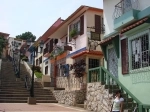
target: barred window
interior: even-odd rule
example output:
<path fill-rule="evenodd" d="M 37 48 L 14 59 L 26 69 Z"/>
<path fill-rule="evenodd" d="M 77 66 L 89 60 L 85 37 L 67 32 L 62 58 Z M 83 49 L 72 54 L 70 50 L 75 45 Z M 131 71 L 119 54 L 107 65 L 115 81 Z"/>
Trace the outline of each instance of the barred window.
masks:
<path fill-rule="evenodd" d="M 139 36 L 136 37 L 138 38 L 131 40 L 131 49 L 132 47 L 131 52 L 132 50 L 131 54 L 132 60 L 132 64 L 131 68 L 132 70 L 146 67 L 150 66 L 150 59 L 149 44 L 149 35 L 150 34 L 147 33 L 143 34 Z"/>
<path fill-rule="evenodd" d="M 42 55 L 39 59 L 39 64 L 43 63 L 42 62 Z"/>
<path fill-rule="evenodd" d="M 89 58 L 89 69 L 92 68 L 99 67 L 100 65 L 100 60 L 98 59 L 93 59 Z"/>
<path fill-rule="evenodd" d="M 46 66 L 45 69 L 45 75 L 48 74 L 48 66 Z"/>

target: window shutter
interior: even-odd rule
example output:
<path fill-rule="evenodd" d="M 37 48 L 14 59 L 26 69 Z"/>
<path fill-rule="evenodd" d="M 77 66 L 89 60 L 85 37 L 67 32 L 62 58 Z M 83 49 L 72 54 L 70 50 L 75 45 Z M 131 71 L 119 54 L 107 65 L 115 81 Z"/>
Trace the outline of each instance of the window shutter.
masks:
<path fill-rule="evenodd" d="M 84 34 L 84 16 L 83 14 L 80 18 L 80 35 Z"/>
<path fill-rule="evenodd" d="M 72 25 L 70 23 L 69 28 L 69 43 L 71 40 L 70 34 L 72 27 Z"/>
<path fill-rule="evenodd" d="M 58 42 L 58 39 L 55 39 L 55 46 Z"/>
<path fill-rule="evenodd" d="M 97 15 L 95 15 L 95 31 L 96 33 L 100 33 L 101 35 L 101 16 Z"/>
<path fill-rule="evenodd" d="M 129 69 L 128 65 L 129 67 L 128 53 L 128 40 L 127 39 L 123 39 L 122 41 L 121 39 L 121 51 L 122 65 L 122 74 L 128 74 L 129 73 Z"/>
<path fill-rule="evenodd" d="M 50 42 L 50 52 L 49 50 L 50 54 L 53 50 L 53 39 L 51 39 Z"/>

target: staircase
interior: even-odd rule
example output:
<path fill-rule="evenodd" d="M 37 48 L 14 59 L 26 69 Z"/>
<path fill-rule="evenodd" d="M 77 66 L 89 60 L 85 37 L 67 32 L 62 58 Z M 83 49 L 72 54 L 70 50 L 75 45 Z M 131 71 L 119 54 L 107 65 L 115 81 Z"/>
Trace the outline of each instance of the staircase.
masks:
<path fill-rule="evenodd" d="M 16 77 L 14 73 L 14 68 L 13 70 L 12 62 L 9 62 L 5 60 L 2 61 L 2 66 L 1 71 L 2 69 L 0 76 L 1 74 L 1 78 L 0 93 L 0 103 L 27 103 L 27 99 L 30 95 L 30 91 L 25 88 L 25 83 L 24 78 L 25 80 L 25 75 L 29 75 L 27 76 L 30 77 L 28 72 L 27 72 L 25 67 L 21 63 L 21 73 L 20 77 L 16 82 Z M 53 95 L 53 93 L 49 90 L 43 89 L 42 85 L 38 82 L 34 82 L 34 94 L 37 103 L 58 103 Z"/>
<path fill-rule="evenodd" d="M 119 82 L 119 80 L 112 75 L 108 70 L 103 67 L 99 67 L 90 69 L 89 70 L 88 82 L 90 82 L 100 82 L 102 86 L 103 84 L 106 90 L 108 90 L 109 94 L 109 96 L 113 96 L 114 98 L 116 91 L 121 90 L 122 94 L 121 92 L 123 99 L 124 97 L 124 102 L 123 106 L 124 112 L 148 112 L 150 111 L 149 108 L 150 110 L 150 105 L 143 104 L 128 90 L 123 84 Z M 93 81 L 91 80 L 92 74 L 92 73 L 97 74 L 96 79 L 96 80 L 94 79 Z M 111 101 L 111 98 L 110 99 Z"/>

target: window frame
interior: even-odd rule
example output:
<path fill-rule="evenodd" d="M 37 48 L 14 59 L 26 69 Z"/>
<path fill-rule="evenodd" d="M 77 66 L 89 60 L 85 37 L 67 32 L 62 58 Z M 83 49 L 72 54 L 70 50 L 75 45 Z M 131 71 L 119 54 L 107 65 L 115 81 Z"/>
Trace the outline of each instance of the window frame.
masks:
<path fill-rule="evenodd" d="M 96 65 L 95 67 L 90 67 L 91 63 L 90 65 L 90 59 L 95 60 L 97 60 L 99 62 L 99 66 L 97 66 L 97 67 L 101 66 L 101 60 L 97 58 L 95 58 L 89 57 L 88 60 L 88 69 L 96 68 Z"/>
<path fill-rule="evenodd" d="M 128 56 L 129 60 L 129 73 L 137 73 L 146 71 L 150 71 L 150 66 L 137 69 L 133 69 L 132 71 L 132 49 L 128 49 L 129 57 Z M 145 34 L 148 33 L 149 39 L 149 52 L 150 50 L 150 30 L 149 29 L 144 31 L 143 31 L 136 34 L 136 33 L 128 38 L 128 48 L 132 48 L 132 42 L 135 38 L 136 39 Z"/>

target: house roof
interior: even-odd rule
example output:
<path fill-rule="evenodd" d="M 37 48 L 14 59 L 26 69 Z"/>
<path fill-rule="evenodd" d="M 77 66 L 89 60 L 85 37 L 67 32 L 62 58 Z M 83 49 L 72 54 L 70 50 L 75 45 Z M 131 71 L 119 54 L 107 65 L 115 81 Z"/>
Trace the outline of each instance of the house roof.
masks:
<path fill-rule="evenodd" d="M 2 32 L 0 32 L 0 36 L 1 35 L 9 36 L 10 34 Z"/>
<path fill-rule="evenodd" d="M 92 51 L 86 50 L 84 51 L 83 51 L 79 53 L 72 56 L 71 58 L 74 58 L 72 59 L 85 55 L 91 55 L 89 54 L 94 55 L 102 55 L 104 54 L 100 51 Z"/>
<path fill-rule="evenodd" d="M 112 36 L 103 40 L 99 43 L 100 45 L 105 44 L 109 42 L 115 38 L 116 36 L 117 35 L 113 36 Z"/>
<path fill-rule="evenodd" d="M 86 11 L 89 10 L 99 12 L 103 12 L 103 9 L 101 9 L 93 7 L 83 5 L 81 6 L 73 13 L 65 20 L 64 21 L 64 22 L 57 27 L 51 34 L 51 37 L 48 38 L 54 37 L 55 38 L 61 38 L 57 36 L 59 34 L 57 33 L 54 32 L 58 31 L 65 32 L 66 34 L 67 30 L 68 29 L 64 29 L 69 25 L 67 24 L 71 24 L 69 23 L 74 20 L 74 19 L 82 14 Z M 56 35 L 53 34 L 55 33 Z"/>
<path fill-rule="evenodd" d="M 48 39 L 50 38 L 48 38 L 51 33 L 52 33 L 55 28 L 57 28 L 57 26 L 59 26 L 64 20 L 60 18 L 58 18 L 56 22 L 51 26 L 49 28 L 42 36 L 38 38 L 38 39 L 33 45 L 33 46 L 37 46 L 39 44 L 40 40 L 43 40 L 45 43 Z"/>
<path fill-rule="evenodd" d="M 146 17 L 142 19 L 126 27 L 121 30 L 121 33 L 127 32 L 128 31 L 144 23 L 145 22 L 150 18 Z"/>

